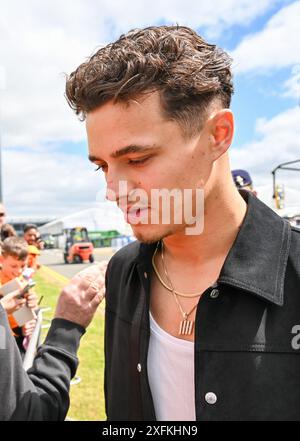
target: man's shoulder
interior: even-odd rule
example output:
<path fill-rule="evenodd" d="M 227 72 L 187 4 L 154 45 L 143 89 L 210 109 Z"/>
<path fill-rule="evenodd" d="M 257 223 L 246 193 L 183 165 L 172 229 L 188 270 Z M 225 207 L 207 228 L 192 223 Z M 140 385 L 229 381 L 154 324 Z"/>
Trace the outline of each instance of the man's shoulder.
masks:
<path fill-rule="evenodd" d="M 151 266 L 151 259 L 154 251 L 157 244 L 155 243 L 148 244 L 137 241 L 135 241 L 120 249 L 109 261 L 107 273 L 108 273 L 108 277 L 113 274 L 119 276 L 126 275 L 137 265 L 142 265 L 145 267 Z"/>
<path fill-rule="evenodd" d="M 291 228 L 292 232 L 296 234 L 296 236 L 298 239 L 299 241 L 300 237 L 300 228 L 295 226 L 292 226 Z"/>
<path fill-rule="evenodd" d="M 115 310 L 122 309 L 119 303 L 120 302 L 124 301 L 125 295 L 125 287 L 132 282 L 132 276 L 134 275 L 136 266 L 137 259 L 139 255 L 140 246 L 140 242 L 136 241 L 123 247 L 118 251 L 114 255 L 109 261 L 106 273 L 106 309 Z M 126 310 L 125 304 L 124 306 Z"/>
<path fill-rule="evenodd" d="M 290 246 L 289 259 L 294 272 L 296 272 L 299 282 L 300 280 L 300 229 L 296 227 L 292 226 L 291 229 L 291 242 Z"/>
<path fill-rule="evenodd" d="M 299 250 L 300 244 L 300 228 L 293 226 L 291 228 L 291 244 L 295 246 L 293 247 L 296 247 L 296 252 L 298 253 L 298 257 L 300 257 L 300 248 Z"/>
<path fill-rule="evenodd" d="M 114 255 L 111 260 L 112 261 L 122 261 L 130 259 L 135 259 L 138 257 L 141 243 L 137 240 L 135 241 L 130 243 L 118 250 Z"/>
<path fill-rule="evenodd" d="M 132 265 L 137 259 L 139 255 L 141 242 L 137 241 L 134 241 L 118 250 L 109 261 L 108 269 L 109 271 L 114 270 L 120 270 L 124 271 L 124 270 Z"/>
<path fill-rule="evenodd" d="M 295 245 L 298 250 L 298 255 L 300 258 L 300 248 L 299 250 L 300 242 L 300 228 L 293 226 L 291 228 L 291 243 Z"/>

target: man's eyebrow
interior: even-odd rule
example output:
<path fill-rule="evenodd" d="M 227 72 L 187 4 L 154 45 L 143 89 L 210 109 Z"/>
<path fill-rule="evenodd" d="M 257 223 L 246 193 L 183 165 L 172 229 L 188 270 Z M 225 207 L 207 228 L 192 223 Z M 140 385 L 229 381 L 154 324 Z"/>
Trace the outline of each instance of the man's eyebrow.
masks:
<path fill-rule="evenodd" d="M 118 150 L 117 150 L 110 155 L 113 158 L 118 158 L 125 155 L 132 153 L 144 153 L 156 151 L 160 149 L 161 148 L 155 145 L 149 146 L 129 145 L 127 146 L 122 148 Z M 91 162 L 100 161 L 104 161 L 100 158 L 93 155 L 89 155 L 89 159 Z"/>

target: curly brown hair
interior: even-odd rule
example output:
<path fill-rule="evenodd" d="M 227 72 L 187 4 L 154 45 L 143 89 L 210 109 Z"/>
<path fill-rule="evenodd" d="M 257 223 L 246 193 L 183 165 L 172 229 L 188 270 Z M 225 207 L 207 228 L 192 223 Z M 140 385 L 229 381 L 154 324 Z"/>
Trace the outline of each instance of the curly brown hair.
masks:
<path fill-rule="evenodd" d="M 222 107 L 229 108 L 233 89 L 231 67 L 231 59 L 226 52 L 212 44 L 208 43 L 194 31 L 187 27 L 179 26 L 159 26 L 133 30 L 122 36 L 116 41 L 100 49 L 85 62 L 78 67 L 67 79 L 66 88 L 66 97 L 69 104 L 84 121 L 88 112 L 97 108 L 111 100 L 115 102 L 128 102 L 141 94 L 155 91 L 159 92 L 162 106 L 163 114 L 167 119 L 177 121 L 188 136 L 193 135 L 200 129 L 210 103 L 214 102 L 217 98 Z"/>

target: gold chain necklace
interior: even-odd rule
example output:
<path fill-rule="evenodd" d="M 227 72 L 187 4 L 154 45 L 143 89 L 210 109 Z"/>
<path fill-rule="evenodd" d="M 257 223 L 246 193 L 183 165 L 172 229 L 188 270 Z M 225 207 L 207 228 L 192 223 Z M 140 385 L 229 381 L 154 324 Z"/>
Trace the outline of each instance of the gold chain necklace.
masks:
<path fill-rule="evenodd" d="M 161 284 L 168 290 L 171 292 L 174 292 L 178 296 L 188 298 L 193 298 L 198 297 L 202 295 L 202 291 L 201 293 L 184 293 L 177 291 L 170 286 L 166 284 L 164 280 L 162 278 L 155 263 L 155 259 L 158 249 L 160 242 L 159 242 L 152 257 L 152 265 L 154 269 L 156 275 Z M 165 263 L 164 265 L 163 248 L 163 244 L 162 246 L 162 254 L 161 254 L 163 265 L 164 271 L 168 280 L 170 279 L 166 270 Z"/>
<path fill-rule="evenodd" d="M 171 286 L 171 292 L 183 318 L 180 322 L 179 331 L 179 335 L 191 335 L 193 330 L 194 324 L 194 320 L 188 320 L 188 318 L 198 305 L 198 301 L 189 312 L 185 312 L 182 307 L 177 297 L 177 295 L 169 276 L 165 264 L 163 254 L 163 243 L 161 240 L 161 248 L 162 252 L 161 254 L 164 271 L 169 283 Z M 159 244 L 158 244 L 152 259 L 152 263 L 157 276 L 162 283 L 162 280 L 158 272 L 154 262 L 154 256 L 156 253 Z M 189 297 L 197 297 L 202 294 L 196 294 L 198 295 L 188 296 Z"/>

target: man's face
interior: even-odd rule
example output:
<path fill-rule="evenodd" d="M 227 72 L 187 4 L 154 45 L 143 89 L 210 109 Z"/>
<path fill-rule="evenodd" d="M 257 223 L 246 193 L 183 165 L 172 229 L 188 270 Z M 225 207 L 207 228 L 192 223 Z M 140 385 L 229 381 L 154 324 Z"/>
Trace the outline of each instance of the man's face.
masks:
<path fill-rule="evenodd" d="M 24 260 L 19 260 L 15 257 L 8 255 L 6 256 L 2 256 L 1 258 L 2 268 L 2 272 L 5 277 L 10 280 L 20 276 L 24 270 L 26 266 L 26 259 Z"/>
<path fill-rule="evenodd" d="M 6 216 L 5 209 L 4 205 L 0 203 L 0 226 L 5 224 L 6 222 Z"/>
<path fill-rule="evenodd" d="M 30 229 L 24 233 L 24 238 L 29 245 L 34 245 L 36 241 L 37 231 L 36 229 L 32 228 Z"/>
<path fill-rule="evenodd" d="M 109 199 L 113 193 L 118 204 L 124 211 L 126 220 L 130 223 L 137 238 L 142 241 L 149 242 L 155 241 L 172 234 L 183 231 L 186 225 L 184 222 L 179 225 L 171 221 L 169 225 L 137 223 L 139 216 L 150 218 L 151 211 L 155 209 L 151 204 L 151 189 L 194 189 L 203 187 L 209 176 L 212 165 L 212 161 L 207 149 L 208 137 L 204 130 L 196 137 L 190 139 L 185 138 L 179 125 L 173 121 L 167 121 L 162 115 L 158 93 L 153 93 L 142 100 L 132 101 L 128 104 L 114 104 L 110 102 L 87 114 L 86 126 L 88 138 L 90 159 L 104 171 Z M 127 206 L 136 205 L 137 200 L 132 201 L 132 192 L 141 189 L 149 196 L 146 201 L 140 201 L 141 210 L 129 211 Z M 128 194 L 119 194 L 119 181 L 127 181 Z"/>

